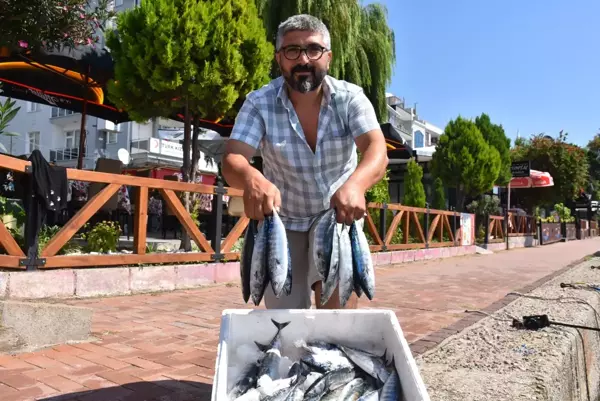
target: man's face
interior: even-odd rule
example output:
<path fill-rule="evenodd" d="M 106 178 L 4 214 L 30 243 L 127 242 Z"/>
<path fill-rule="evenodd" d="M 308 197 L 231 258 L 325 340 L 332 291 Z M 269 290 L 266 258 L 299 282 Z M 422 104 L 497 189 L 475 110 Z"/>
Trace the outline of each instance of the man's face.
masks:
<path fill-rule="evenodd" d="M 322 50 L 325 46 L 322 35 L 318 33 L 303 31 L 291 31 L 284 36 L 282 45 L 280 50 L 276 55 L 276 59 L 286 81 L 291 88 L 302 93 L 306 93 L 317 89 L 320 85 L 328 72 L 331 60 L 331 52 Z"/>

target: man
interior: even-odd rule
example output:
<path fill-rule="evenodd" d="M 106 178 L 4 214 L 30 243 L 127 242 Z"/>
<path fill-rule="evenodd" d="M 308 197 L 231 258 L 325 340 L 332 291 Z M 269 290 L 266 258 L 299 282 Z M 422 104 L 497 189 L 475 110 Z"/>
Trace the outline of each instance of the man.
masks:
<path fill-rule="evenodd" d="M 244 211 L 249 218 L 259 220 L 277 210 L 286 228 L 292 262 L 292 293 L 276 298 L 270 285 L 265 292 L 265 306 L 270 309 L 305 309 L 311 307 L 311 290 L 315 290 L 316 302 L 320 308 L 321 282 L 314 266 L 309 266 L 309 250 L 308 235 L 311 225 L 320 214 L 331 207 L 336 209 L 338 222 L 349 224 L 364 217 L 366 211 L 365 192 L 382 178 L 388 163 L 386 145 L 372 105 L 358 86 L 326 76 L 332 59 L 329 31 L 318 18 L 307 15 L 295 15 L 281 24 L 277 33 L 275 58 L 283 75 L 262 88 L 249 94 L 239 112 L 223 160 L 223 174 L 230 186 L 244 190 Z M 262 153 L 264 175 L 250 165 L 250 160 L 259 148 Z M 339 309 L 339 297 L 337 289 L 324 308 Z M 357 300 L 354 294 L 345 307 L 356 308 Z M 357 146 L 363 156 L 357 167 Z"/>

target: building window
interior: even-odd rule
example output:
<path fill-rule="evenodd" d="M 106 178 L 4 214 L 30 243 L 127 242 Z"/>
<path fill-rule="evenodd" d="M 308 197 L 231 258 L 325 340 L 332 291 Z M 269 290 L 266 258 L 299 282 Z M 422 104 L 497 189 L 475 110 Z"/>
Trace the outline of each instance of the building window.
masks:
<path fill-rule="evenodd" d="M 80 134 L 80 130 L 73 130 L 69 131 L 65 131 L 65 148 L 69 149 L 72 148 L 76 148 L 79 146 Z"/>
<path fill-rule="evenodd" d="M 70 115 L 75 114 L 75 112 L 71 110 L 68 110 L 56 107 L 53 107 L 52 110 L 52 116 L 53 118 L 58 117 L 62 117 Z"/>
<path fill-rule="evenodd" d="M 115 0 L 115 7 L 118 7 L 123 5 L 123 0 Z"/>
<path fill-rule="evenodd" d="M 424 136 L 422 132 L 420 131 L 416 131 L 414 135 L 415 148 L 420 148 L 424 147 Z"/>
<path fill-rule="evenodd" d="M 107 144 L 115 144 L 118 142 L 118 138 L 117 136 L 118 132 L 109 131 L 108 133 L 107 131 Z"/>
<path fill-rule="evenodd" d="M 40 148 L 40 132 L 29 132 L 28 135 L 28 152 L 30 153 L 35 150 L 39 150 Z"/>
<path fill-rule="evenodd" d="M 39 103 L 31 102 L 27 102 L 27 108 L 28 112 L 37 112 L 41 110 L 41 106 Z"/>
<path fill-rule="evenodd" d="M 435 136 L 432 136 L 431 139 L 431 144 L 433 145 L 437 145 L 439 141 L 439 137 Z"/>

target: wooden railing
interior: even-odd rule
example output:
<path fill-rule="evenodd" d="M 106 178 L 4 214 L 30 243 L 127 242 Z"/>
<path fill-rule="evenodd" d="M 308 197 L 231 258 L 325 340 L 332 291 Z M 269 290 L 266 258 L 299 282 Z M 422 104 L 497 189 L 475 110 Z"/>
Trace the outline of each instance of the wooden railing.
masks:
<path fill-rule="evenodd" d="M 106 184 L 103 188 L 86 202 L 46 244 L 34 257 L 28 257 L 0 219 L 0 243 L 6 254 L 0 256 L 0 268 L 25 269 L 40 269 L 153 264 L 231 261 L 239 259 L 241 253 L 232 251 L 233 246 L 244 234 L 249 221 L 247 217 L 241 216 L 233 228 L 222 239 L 223 205 L 223 196 L 242 197 L 244 192 L 232 188 L 131 176 L 73 169 L 67 169 L 67 180 Z M 458 212 L 411 207 L 395 204 L 369 203 L 364 229 L 371 241 L 372 252 L 456 246 L 461 245 L 461 218 Z M 122 186 L 136 187 L 135 193 L 133 219 L 133 253 L 93 254 L 60 254 L 62 249 L 83 229 L 86 224 Z M 149 190 L 158 190 L 166 204 L 201 251 L 187 252 L 150 252 L 146 245 L 147 237 Z M 182 203 L 179 196 L 181 192 L 212 194 L 214 198 L 212 214 L 214 230 L 209 241 L 200 229 Z M 31 174 L 31 164 L 27 161 L 0 154 L 0 168 L 20 174 Z"/>
<path fill-rule="evenodd" d="M 510 212 L 509 215 L 509 219 L 508 230 L 509 236 L 527 236 L 534 235 L 537 229 L 535 217 L 528 215 L 518 215 L 514 213 Z"/>
<path fill-rule="evenodd" d="M 176 192 L 183 192 L 213 194 L 217 200 L 217 220 L 221 220 L 223 208 L 222 197 L 226 193 L 229 197 L 242 196 L 242 191 L 232 188 L 164 180 L 73 169 L 67 169 L 67 179 L 107 184 L 104 188 L 89 200 L 47 243 L 38 255 L 36 267 L 41 268 L 82 267 L 171 263 L 202 262 L 239 259 L 239 252 L 229 252 L 237 240 L 243 234 L 248 223 L 248 218 L 242 216 L 224 240 L 221 241 L 221 225 L 217 223 L 215 237 L 220 239 L 211 244 L 200 230 L 177 196 Z M 134 245 L 132 254 L 92 255 L 88 254 L 72 255 L 57 255 L 61 249 L 116 192 L 123 185 L 137 187 L 135 203 L 134 224 Z M 148 189 L 157 189 L 170 209 L 194 242 L 198 245 L 200 252 L 157 253 L 146 253 Z M 24 269 L 34 261 L 27 260 L 24 252 L 0 220 L 0 243 L 8 255 L 0 255 L 0 267 Z M 30 162 L 0 154 L 0 167 L 19 173 L 30 173 Z"/>
<path fill-rule="evenodd" d="M 505 241 L 505 220 L 504 216 L 489 215 L 487 217 L 487 221 L 486 239 L 486 243 L 500 243 Z"/>
<path fill-rule="evenodd" d="M 372 239 L 371 251 L 376 252 L 380 251 L 416 249 L 455 246 L 460 245 L 460 214 L 456 212 L 405 206 L 398 204 L 369 203 L 365 229 Z M 375 221 L 379 221 L 379 229 L 376 225 Z M 388 220 L 392 218 L 388 228 Z"/>

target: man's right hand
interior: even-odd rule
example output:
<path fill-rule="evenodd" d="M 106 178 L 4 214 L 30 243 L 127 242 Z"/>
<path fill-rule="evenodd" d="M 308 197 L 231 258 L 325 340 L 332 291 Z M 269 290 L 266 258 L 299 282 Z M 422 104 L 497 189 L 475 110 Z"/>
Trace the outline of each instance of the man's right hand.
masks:
<path fill-rule="evenodd" d="M 251 219 L 259 221 L 263 220 L 265 216 L 271 215 L 274 209 L 278 211 L 281 205 L 281 197 L 279 189 L 262 175 L 258 170 L 254 170 L 245 180 L 244 191 L 244 208 L 246 216 Z"/>

